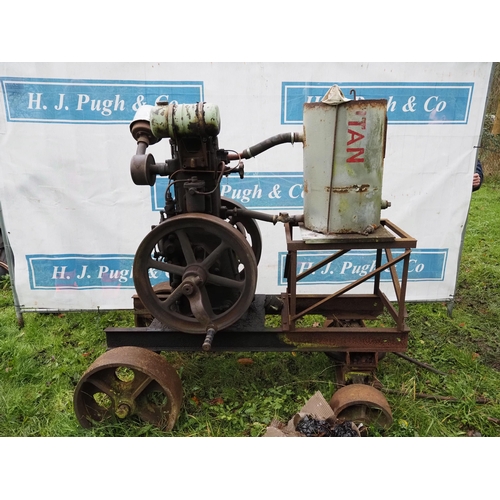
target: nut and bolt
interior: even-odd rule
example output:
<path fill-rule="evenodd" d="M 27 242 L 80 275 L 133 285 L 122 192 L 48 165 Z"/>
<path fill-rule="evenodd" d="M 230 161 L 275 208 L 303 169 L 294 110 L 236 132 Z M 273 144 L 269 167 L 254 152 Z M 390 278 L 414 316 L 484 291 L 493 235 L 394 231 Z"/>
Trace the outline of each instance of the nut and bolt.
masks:
<path fill-rule="evenodd" d="M 126 404 L 123 403 L 119 405 L 116 410 L 115 413 L 118 418 L 123 419 L 127 417 L 129 415 L 130 411 L 130 407 Z"/>

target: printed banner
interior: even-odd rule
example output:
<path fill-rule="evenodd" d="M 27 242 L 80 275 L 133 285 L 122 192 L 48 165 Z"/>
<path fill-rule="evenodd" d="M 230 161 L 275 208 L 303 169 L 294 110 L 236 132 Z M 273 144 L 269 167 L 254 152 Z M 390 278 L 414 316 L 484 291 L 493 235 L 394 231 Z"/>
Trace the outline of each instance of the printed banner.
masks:
<path fill-rule="evenodd" d="M 363 277 L 375 270 L 376 262 L 376 251 L 360 250 L 351 250 L 350 252 L 327 264 L 320 269 L 310 274 L 300 281 L 301 284 L 346 284 Z M 408 276 L 408 282 L 425 281 L 443 281 L 445 272 L 448 249 L 417 249 L 412 251 L 409 265 Z M 297 275 L 308 270 L 332 254 L 327 252 L 316 252 L 298 251 L 297 256 Z M 287 252 L 279 252 L 279 285 L 286 286 L 287 282 L 284 276 L 285 263 Z M 389 268 L 381 273 L 380 279 L 387 282 L 392 281 Z M 398 262 L 395 266 L 398 276 L 402 275 L 403 262 Z M 404 252 L 400 250 L 393 250 L 392 254 L 395 259 Z M 386 255 L 383 255 L 381 265 L 387 263 Z"/>
<path fill-rule="evenodd" d="M 415 83 L 364 83 L 360 82 L 344 83 L 337 82 L 323 83 L 312 83 L 282 82 L 282 124 L 302 124 L 302 107 L 305 102 L 319 102 L 333 84 L 338 84 L 346 97 L 360 99 L 387 99 L 388 124 L 466 124 L 468 119 L 473 94 L 474 84 L 470 82 L 447 84 L 435 82 Z"/>
<path fill-rule="evenodd" d="M 280 172 L 264 173 L 248 172 L 242 180 L 237 176 L 230 176 L 222 180 L 220 188 L 221 196 L 235 201 L 252 210 L 299 210 L 303 208 L 303 177 L 301 172 Z M 163 210 L 165 203 L 165 191 L 168 185 L 168 179 L 158 177 L 155 184 L 151 189 L 151 200 L 153 210 L 158 211 Z"/>
<path fill-rule="evenodd" d="M 26 258 L 28 263 L 30 286 L 32 290 L 62 290 L 69 289 L 73 290 L 119 288 L 125 288 L 134 289 L 132 274 L 134 255 L 27 255 Z M 155 272 L 151 271 L 150 275 L 154 285 L 167 280 L 166 273 Z"/>
<path fill-rule="evenodd" d="M 7 78 L 2 80 L 7 120 L 13 122 L 68 123 L 110 123 L 115 124 L 130 123 L 139 107 L 146 104 L 154 105 L 158 99 L 174 102 L 187 103 L 203 101 L 203 82 L 163 82 L 105 81 L 69 81 L 50 79 L 35 79 Z"/>

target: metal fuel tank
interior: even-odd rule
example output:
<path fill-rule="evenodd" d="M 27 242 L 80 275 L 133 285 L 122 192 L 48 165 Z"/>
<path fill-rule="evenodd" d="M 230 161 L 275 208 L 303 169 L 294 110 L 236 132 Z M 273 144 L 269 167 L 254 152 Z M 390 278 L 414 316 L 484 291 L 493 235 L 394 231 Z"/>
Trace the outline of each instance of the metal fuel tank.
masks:
<path fill-rule="evenodd" d="M 382 200 L 382 183 L 387 124 L 387 100 L 356 100 L 341 102 L 334 105 L 323 102 L 304 104 L 303 112 L 304 122 L 303 166 L 304 184 L 304 225 L 307 229 L 325 234 L 346 233 L 355 233 L 368 234 L 380 225 L 380 210 L 391 204 Z"/>

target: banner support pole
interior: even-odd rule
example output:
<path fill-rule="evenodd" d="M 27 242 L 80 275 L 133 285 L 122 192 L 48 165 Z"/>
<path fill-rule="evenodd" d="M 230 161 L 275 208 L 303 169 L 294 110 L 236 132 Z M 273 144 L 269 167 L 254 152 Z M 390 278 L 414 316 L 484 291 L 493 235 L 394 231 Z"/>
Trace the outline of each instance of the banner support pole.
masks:
<path fill-rule="evenodd" d="M 15 286 L 15 275 L 14 258 L 11 246 L 9 241 L 8 234 L 5 228 L 1 203 L 0 201 L 0 229 L 4 244 L 5 251 L 7 263 L 9 271 L 11 287 L 13 295 L 14 304 L 18 325 L 20 328 L 24 328 L 24 319 L 21 310 L 17 293 Z"/>

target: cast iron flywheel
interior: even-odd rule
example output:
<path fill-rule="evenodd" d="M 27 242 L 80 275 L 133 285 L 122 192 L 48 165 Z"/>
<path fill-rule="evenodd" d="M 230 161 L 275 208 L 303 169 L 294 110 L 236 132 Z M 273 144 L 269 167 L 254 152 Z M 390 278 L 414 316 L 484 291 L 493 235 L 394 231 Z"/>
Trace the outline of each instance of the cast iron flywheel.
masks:
<path fill-rule="evenodd" d="M 133 271 L 134 284 L 139 298 L 152 315 L 168 328 L 187 333 L 207 333 L 208 329 L 221 330 L 232 325 L 244 315 L 253 301 L 257 282 L 257 262 L 254 252 L 243 234 L 229 223 L 210 214 L 196 213 L 187 213 L 170 218 L 159 224 L 144 238 L 135 255 Z M 172 290 L 168 297 L 162 297 L 154 292 L 152 277 L 169 280 Z"/>

